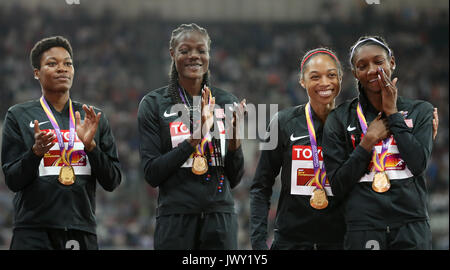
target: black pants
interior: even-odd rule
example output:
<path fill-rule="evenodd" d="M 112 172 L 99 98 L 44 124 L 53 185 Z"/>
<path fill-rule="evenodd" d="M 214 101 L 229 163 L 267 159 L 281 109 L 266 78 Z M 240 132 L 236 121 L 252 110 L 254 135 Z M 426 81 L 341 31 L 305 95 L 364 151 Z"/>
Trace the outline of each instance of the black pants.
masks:
<path fill-rule="evenodd" d="M 97 236 L 91 233 L 77 230 L 71 230 L 36 228 L 14 228 L 13 235 L 10 247 L 11 250 L 98 250 Z"/>
<path fill-rule="evenodd" d="M 430 227 L 428 221 L 420 221 L 418 222 L 405 223 L 404 225 L 394 229 L 375 230 L 357 231 L 347 231 L 344 242 L 344 249 L 349 250 L 432 250 L 432 240 Z"/>
<path fill-rule="evenodd" d="M 272 244 L 270 248 L 272 250 L 343 250 L 343 242 L 337 243 L 332 243 L 334 242 L 326 243 L 322 243 L 307 241 L 299 241 L 292 238 L 286 237 L 280 234 L 275 232 L 274 235 L 274 239 Z"/>
<path fill-rule="evenodd" d="M 182 214 L 166 215 L 157 217 L 155 230 L 154 245 L 155 250 L 237 250 L 237 219 L 236 214 L 230 213 L 205 213 L 203 214 Z"/>

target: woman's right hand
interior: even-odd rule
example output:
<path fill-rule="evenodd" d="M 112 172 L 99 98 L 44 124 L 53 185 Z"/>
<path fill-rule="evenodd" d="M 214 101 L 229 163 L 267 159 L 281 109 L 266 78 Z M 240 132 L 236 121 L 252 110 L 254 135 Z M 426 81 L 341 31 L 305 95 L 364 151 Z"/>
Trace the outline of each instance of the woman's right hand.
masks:
<path fill-rule="evenodd" d="M 35 155 L 39 157 L 43 157 L 45 153 L 47 153 L 55 144 L 54 140 L 56 139 L 55 135 L 51 132 L 40 131 L 38 120 L 34 120 L 34 134 L 35 142 L 33 146 L 32 145 L 32 150 Z"/>
<path fill-rule="evenodd" d="M 214 123 L 214 113 L 215 101 L 215 97 L 210 98 L 210 90 L 206 85 L 203 91 L 202 89 L 201 109 L 201 113 L 202 133 L 202 137 L 204 137 L 211 129 Z"/>
<path fill-rule="evenodd" d="M 371 152 L 373 148 L 379 141 L 384 139 L 391 135 L 388 126 L 387 119 L 381 119 L 381 114 L 379 114 L 369 125 L 366 133 L 361 141 L 360 145 L 366 150 L 366 151 Z"/>

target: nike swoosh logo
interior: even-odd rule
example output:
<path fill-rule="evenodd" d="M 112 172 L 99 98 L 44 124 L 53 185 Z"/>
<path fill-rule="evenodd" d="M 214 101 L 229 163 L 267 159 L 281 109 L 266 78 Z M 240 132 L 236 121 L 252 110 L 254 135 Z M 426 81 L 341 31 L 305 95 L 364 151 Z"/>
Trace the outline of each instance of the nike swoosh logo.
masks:
<path fill-rule="evenodd" d="M 176 116 L 179 114 L 176 112 L 172 113 L 168 114 L 170 113 L 167 113 L 167 111 L 164 112 L 164 117 L 169 117 Z"/>
<path fill-rule="evenodd" d="M 294 142 L 295 141 L 308 137 L 310 136 L 308 135 L 296 137 L 293 136 L 293 134 L 291 134 L 290 140 Z"/>
<path fill-rule="evenodd" d="M 34 121 L 30 121 L 30 124 L 29 124 L 31 128 L 34 128 Z M 46 123 L 50 121 L 46 121 L 38 123 L 38 125 L 41 125 Z"/>
<path fill-rule="evenodd" d="M 351 127 L 351 126 L 350 124 L 347 128 L 347 131 L 351 132 L 352 131 L 356 129 L 356 127 Z"/>

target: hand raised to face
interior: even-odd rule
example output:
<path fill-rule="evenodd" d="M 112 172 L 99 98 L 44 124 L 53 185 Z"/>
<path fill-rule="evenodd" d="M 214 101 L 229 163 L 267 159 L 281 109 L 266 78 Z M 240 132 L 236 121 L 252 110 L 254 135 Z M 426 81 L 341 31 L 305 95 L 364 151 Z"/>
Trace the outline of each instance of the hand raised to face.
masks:
<path fill-rule="evenodd" d="M 396 104 L 397 100 L 398 92 L 396 85 L 398 81 L 398 78 L 395 78 L 391 81 L 390 79 L 384 71 L 382 67 L 377 68 L 378 82 L 381 88 L 382 100 L 382 106 L 384 113 L 388 116 L 392 114 L 397 112 L 397 108 Z"/>

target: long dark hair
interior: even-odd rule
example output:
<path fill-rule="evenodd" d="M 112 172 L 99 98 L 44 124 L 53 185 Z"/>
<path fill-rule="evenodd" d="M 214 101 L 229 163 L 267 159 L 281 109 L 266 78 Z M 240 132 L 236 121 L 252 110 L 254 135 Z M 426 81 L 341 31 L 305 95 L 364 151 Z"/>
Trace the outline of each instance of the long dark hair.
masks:
<path fill-rule="evenodd" d="M 194 23 L 189 24 L 182 24 L 177 28 L 172 31 L 172 33 L 169 45 L 171 50 L 175 48 L 177 43 L 178 38 L 183 34 L 189 32 L 197 32 L 205 36 L 207 40 L 208 46 L 208 51 L 210 48 L 211 40 L 208 33 L 206 29 L 201 27 Z M 221 175 L 224 175 L 224 164 L 220 147 L 220 140 L 212 137 L 212 144 L 214 156 L 211 156 L 211 153 L 209 151 L 205 151 L 206 157 L 208 162 L 214 159 L 216 167 L 215 171 L 218 183 L 221 179 Z M 178 72 L 175 63 L 172 59 L 171 68 L 169 75 L 169 81 L 168 92 L 174 104 L 184 103 L 183 102 L 180 95 L 178 91 L 179 86 L 178 81 Z M 204 74 L 201 87 L 205 86 L 209 86 L 210 78 L 210 74 L 209 70 Z M 208 167 L 208 171 L 206 173 L 209 180 L 212 167 L 210 163 Z"/>

